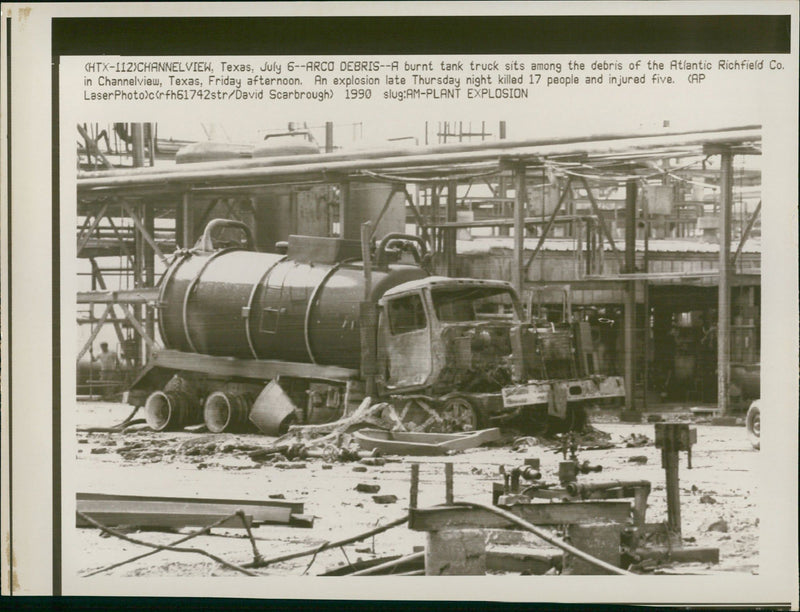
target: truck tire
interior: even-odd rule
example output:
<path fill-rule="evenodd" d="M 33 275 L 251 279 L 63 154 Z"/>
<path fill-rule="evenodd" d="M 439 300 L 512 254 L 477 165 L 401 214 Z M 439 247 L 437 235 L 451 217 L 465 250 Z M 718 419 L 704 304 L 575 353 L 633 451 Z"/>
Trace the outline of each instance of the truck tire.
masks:
<path fill-rule="evenodd" d="M 753 447 L 758 450 L 760 449 L 760 409 L 759 400 L 755 400 L 748 410 L 746 417 L 746 425 L 748 436 Z"/>
<path fill-rule="evenodd" d="M 469 398 L 461 396 L 454 396 L 447 399 L 440 410 L 440 415 L 445 424 L 447 429 L 453 432 L 470 431 L 480 430 L 485 424 L 483 416 L 479 410 Z"/>

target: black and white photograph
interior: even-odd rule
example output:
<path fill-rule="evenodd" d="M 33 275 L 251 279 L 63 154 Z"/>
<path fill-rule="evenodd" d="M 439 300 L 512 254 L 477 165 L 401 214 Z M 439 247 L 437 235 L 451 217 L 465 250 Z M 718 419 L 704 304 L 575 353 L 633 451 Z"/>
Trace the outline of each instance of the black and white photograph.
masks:
<path fill-rule="evenodd" d="M 632 3 L 605 13 L 601 3 L 440 5 L 449 18 L 419 5 L 409 17 L 391 17 L 392 5 L 367 4 L 360 18 L 346 2 L 306 13 L 297 6 L 239 4 L 223 19 L 211 4 L 193 3 L 197 21 L 165 8 L 110 5 L 99 22 L 59 4 L 47 5 L 55 62 L 43 69 L 53 94 L 27 106 L 20 92 L 33 81 L 12 52 L 4 57 L 14 89 L 7 103 L 10 169 L 5 174 L 3 274 L 3 484 L 11 499 L 3 506 L 4 558 L 3 590 L 41 594 L 499 601 L 796 607 L 797 565 L 797 4 L 778 1 L 757 14 L 740 14 L 735 3 Z M 53 139 L 52 159 L 16 178 L 38 141 L 28 132 Z M 13 5 L 3 17 L 12 42 L 38 23 Z M 45 502 L 47 533 L 26 541 L 36 494 Z M 52 575 L 28 579 L 32 550 L 47 550 Z M 370 575 L 367 589 L 339 579 Z M 39 280 L 35 261 L 53 263 Z M 38 111 L 44 126 L 23 122 Z M 50 228 L 32 239 L 35 224 Z"/>

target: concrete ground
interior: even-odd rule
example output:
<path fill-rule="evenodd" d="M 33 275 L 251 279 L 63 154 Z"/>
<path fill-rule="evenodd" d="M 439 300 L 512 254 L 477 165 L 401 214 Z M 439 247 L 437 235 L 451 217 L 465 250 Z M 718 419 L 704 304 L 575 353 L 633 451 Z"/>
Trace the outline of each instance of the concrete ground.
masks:
<path fill-rule="evenodd" d="M 455 463 L 454 498 L 491 503 L 492 482 L 503 481 L 497 474 L 501 465 L 508 469 L 522 464 L 525 457 L 540 457 L 544 480 L 555 482 L 561 455 L 544 441 L 531 440 L 516 452 L 511 446 L 472 449 L 446 458 L 389 457 L 384 466 L 361 466 L 357 463 L 326 464 L 321 458 L 301 462 L 304 467 L 288 469 L 252 461 L 246 451 L 248 446 L 267 446 L 274 439 L 256 434 L 158 433 L 147 430 L 122 433 L 76 433 L 75 462 L 65 467 L 65 491 L 140 495 L 264 499 L 277 494 L 305 504 L 304 513 L 316 516 L 313 529 L 268 525 L 253 529 L 261 555 L 268 557 L 301 550 L 360 533 L 404 515 L 408 503 L 410 463 L 421 462 L 419 507 L 444 502 L 444 461 Z M 693 469 L 688 470 L 682 453 L 680 478 L 684 543 L 688 546 L 719 547 L 719 565 L 693 564 L 679 566 L 685 573 L 758 573 L 758 510 L 754 469 L 760 455 L 749 443 L 744 426 L 716 426 L 697 422 L 698 440 L 693 450 Z M 609 411 L 591 413 L 594 427 L 609 434 L 615 448 L 579 451 L 579 459 L 603 466 L 603 473 L 581 476 L 581 480 L 650 480 L 653 485 L 648 507 L 647 522 L 666 521 L 666 503 L 659 449 L 653 447 L 654 425 L 622 423 Z M 411 553 L 415 546 L 424 546 L 426 536 L 403 525 L 363 542 L 320 553 L 309 567 L 311 556 L 277 564 L 261 571 L 268 574 L 313 575 L 362 559 Z M 65 549 L 64 566 L 82 575 L 147 550 L 89 528 L 75 530 L 75 546 Z M 198 554 L 162 552 L 103 574 L 114 576 L 216 576 L 236 573 Z M 215 529 L 211 535 L 198 537 L 184 545 L 206 550 L 240 565 L 252 559 L 251 547 L 242 530 Z M 110 426 L 123 420 L 130 412 L 128 405 L 98 402 L 78 402 L 77 428 Z M 380 493 L 397 495 L 397 503 L 381 504 L 354 489 L 358 483 L 380 484 Z M 181 534 L 144 531 L 129 535 L 162 545 L 178 539 Z M 664 420 L 685 420 L 690 412 L 672 409 L 657 412 Z M 628 449 L 623 442 L 633 434 L 648 436 L 647 445 Z M 629 462 L 632 456 L 646 456 L 646 463 Z"/>

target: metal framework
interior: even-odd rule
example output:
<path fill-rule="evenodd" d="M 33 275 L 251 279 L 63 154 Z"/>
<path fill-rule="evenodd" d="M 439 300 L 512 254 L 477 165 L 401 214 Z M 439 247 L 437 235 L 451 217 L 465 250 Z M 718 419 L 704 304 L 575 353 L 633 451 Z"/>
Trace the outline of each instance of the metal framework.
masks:
<path fill-rule="evenodd" d="M 732 271 L 760 212 L 761 203 L 749 219 L 733 257 L 730 253 L 733 155 L 759 154 L 760 126 L 743 126 L 730 129 L 641 135 L 605 134 L 574 138 L 449 144 L 405 149 L 384 149 L 348 154 L 343 152 L 201 163 L 179 166 L 79 172 L 77 183 L 78 201 L 77 256 L 91 261 L 92 292 L 82 293 L 78 302 L 90 308 L 79 320 L 93 325 L 90 336 L 77 355 L 80 360 L 104 325 L 112 324 L 120 343 L 135 336 L 139 347 L 129 358 L 131 367 L 142 365 L 158 342 L 155 333 L 155 292 L 157 269 L 164 269 L 175 250 L 190 248 L 197 237 L 192 229 L 205 221 L 215 207 L 223 207 L 227 215 L 236 218 L 241 207 L 264 190 L 280 185 L 336 184 L 339 188 L 339 235 L 359 238 L 361 220 L 349 217 L 350 185 L 354 182 L 380 182 L 392 188 L 372 226 L 376 228 L 399 192 L 418 233 L 433 245 L 439 270 L 450 275 L 458 274 L 458 231 L 485 226 L 506 235 L 513 230 L 510 279 L 521 294 L 529 287 L 532 263 L 542 258 L 547 241 L 557 226 L 574 241 L 575 277 L 570 283 L 626 283 L 626 371 L 633 386 L 633 337 L 636 285 L 657 279 L 685 277 L 637 269 L 635 254 L 637 195 L 640 185 L 653 178 L 682 177 L 682 168 L 670 167 L 669 160 L 703 159 L 716 154 L 721 159 L 719 236 L 721 245 L 718 270 L 690 275 L 719 277 L 719 406 L 727 408 L 730 288 Z M 600 204 L 598 193 L 614 185 L 626 185 L 625 216 L 626 238 L 624 251 L 619 248 L 609 225 L 609 209 Z M 555 188 L 559 199 L 547 213 L 543 194 L 540 217 L 531 215 L 530 190 Z M 489 217 L 459 222 L 458 210 L 492 209 Z M 687 166 L 686 181 L 713 180 L 713 174 Z M 96 259 L 112 256 L 120 258 L 119 268 L 101 268 Z M 475 185 L 489 188 L 492 197 L 469 197 Z M 620 272 L 607 272 L 606 243 Z M 530 233 L 538 240 L 525 259 L 526 239 Z M 110 288 L 105 276 L 120 276 L 120 287 Z M 631 385 L 628 408 L 634 409 Z M 86 144 L 86 150 L 96 155 L 99 151 Z M 649 237 L 649 215 L 644 221 Z M 86 143 L 92 139 L 80 132 Z M 94 307 L 103 308 L 98 317 Z"/>

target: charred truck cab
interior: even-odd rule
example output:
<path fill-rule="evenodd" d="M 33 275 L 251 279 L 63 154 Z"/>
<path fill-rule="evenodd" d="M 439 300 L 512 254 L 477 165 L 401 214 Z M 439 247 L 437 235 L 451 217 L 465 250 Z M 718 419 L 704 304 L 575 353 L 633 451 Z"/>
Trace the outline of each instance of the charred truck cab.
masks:
<path fill-rule="evenodd" d="M 370 266 L 363 265 L 359 241 L 291 235 L 284 253 L 255 252 L 248 226 L 235 221 L 213 220 L 193 249 L 179 251 L 159 284 L 158 325 L 164 348 L 155 352 L 127 393 L 127 402 L 145 407 L 148 423 L 158 431 L 203 422 L 213 433 L 256 425 L 264 433 L 279 434 L 291 423 L 324 423 L 343 417 L 360 404 L 369 388 L 374 400 L 385 401 L 398 427 L 411 430 L 463 431 L 510 419 L 539 428 L 554 424 L 560 427 L 579 425 L 582 404 L 624 395 L 620 378 L 599 377 L 577 367 L 575 335 L 571 328 L 540 327 L 525 321 L 518 296 L 508 282 L 429 276 L 427 245 L 417 236 L 387 234 L 370 255 Z"/>
<path fill-rule="evenodd" d="M 428 277 L 397 286 L 387 291 L 379 302 L 378 349 L 380 384 L 385 394 L 418 394 L 429 403 L 439 405 L 441 415 L 454 430 L 479 428 L 493 422 L 515 420 L 517 424 L 537 429 L 574 427 L 583 424 L 583 404 L 624 399 L 622 378 L 601 376 L 579 371 L 573 332 L 569 325 L 557 330 L 554 326 L 540 327 L 525 321 L 517 293 L 509 283 L 501 281 Z"/>

